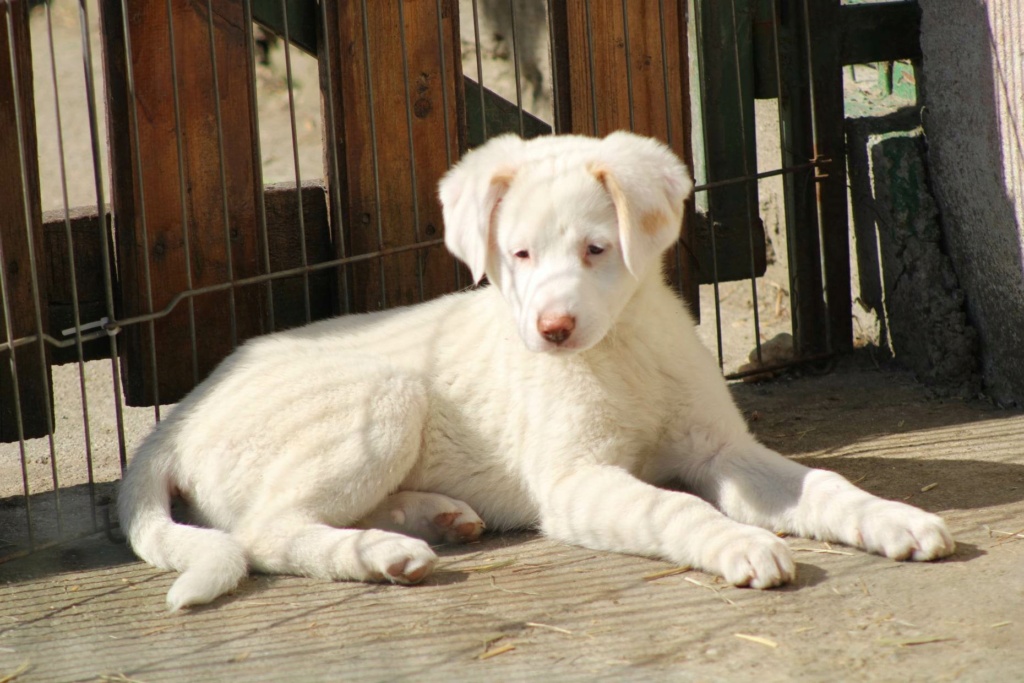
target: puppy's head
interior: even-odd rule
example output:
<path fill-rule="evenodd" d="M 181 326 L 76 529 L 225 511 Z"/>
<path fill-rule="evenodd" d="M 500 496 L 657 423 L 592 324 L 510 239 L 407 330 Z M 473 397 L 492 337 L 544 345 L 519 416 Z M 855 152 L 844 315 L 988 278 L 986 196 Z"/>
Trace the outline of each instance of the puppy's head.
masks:
<path fill-rule="evenodd" d="M 524 344 L 533 351 L 568 352 L 589 349 L 607 334 L 643 279 L 660 276 L 660 255 L 679 238 L 684 201 L 693 189 L 688 170 L 668 148 L 652 139 L 620 131 L 602 139 L 573 136 L 554 136 L 525 141 L 511 135 L 498 138 L 471 152 L 440 181 L 448 249 L 468 266 L 477 282 L 486 274 L 509 304 Z"/>

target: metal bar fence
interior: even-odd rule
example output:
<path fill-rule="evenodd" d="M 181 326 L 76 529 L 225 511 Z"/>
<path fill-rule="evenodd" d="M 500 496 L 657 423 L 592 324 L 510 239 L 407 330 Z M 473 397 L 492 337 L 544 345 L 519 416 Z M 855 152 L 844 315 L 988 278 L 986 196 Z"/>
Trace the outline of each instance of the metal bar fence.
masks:
<path fill-rule="evenodd" d="M 125 69 L 102 74 L 108 88 L 123 88 L 127 130 L 109 130 L 130 140 L 130 156 L 110 160 L 134 179 L 130 191 L 138 226 L 136 250 L 142 287 L 139 311 L 125 311 L 123 268 L 127 230 L 123 216 L 108 217 L 92 50 L 95 29 L 85 0 L 78 0 L 78 21 L 90 146 L 71 153 L 65 147 L 52 11 L 68 11 L 59 0 L 28 16 L 19 0 L 4 0 L 8 55 L 0 55 L 15 89 L 19 88 L 16 50 L 26 34 L 18 20 L 46 31 L 48 53 L 35 55 L 37 86 L 52 90 L 60 172 L 55 180 L 62 198 L 60 221 L 42 228 L 62 235 L 63 253 L 31 254 L 34 330 L 19 333 L 11 324 L 15 304 L 6 270 L 0 268 L 0 300 L 4 323 L 0 352 L 10 377 L 16 426 L 10 444 L 0 444 L 0 563 L 76 535 L 96 533 L 141 421 L 143 430 L 161 418 L 161 327 L 184 304 L 191 384 L 203 379 L 202 331 L 210 321 L 195 303 L 216 294 L 226 294 L 230 349 L 243 342 L 255 314 L 259 331 L 273 331 L 292 305 L 302 308 L 301 323 L 324 316 L 317 289 L 330 286 L 334 314 L 417 301 L 463 285 L 463 269 L 440 255 L 444 241 L 421 185 L 452 165 L 471 138 L 485 139 L 506 130 L 607 133 L 620 127 L 660 136 L 683 156 L 691 156 L 690 102 L 707 107 L 708 95 L 697 63 L 697 83 L 691 85 L 686 31 L 695 24 L 698 56 L 709 48 L 699 17 L 707 0 L 697 0 L 694 22 L 684 0 L 609 5 L 577 0 L 531 12 L 521 0 L 437 0 L 408 15 L 412 5 L 396 4 L 398 31 L 385 35 L 367 1 L 345 5 L 239 0 L 238 13 L 166 0 L 162 22 L 171 97 L 166 130 L 173 138 L 166 176 L 177 186 L 176 233 L 154 235 L 148 217 L 139 108 L 150 104 L 138 90 L 129 0 L 106 0 L 100 5 L 108 30 L 107 50 L 120 43 Z M 763 361 L 759 252 L 757 184 L 767 179 L 802 175 L 820 183 L 832 159 L 780 151 L 781 166 L 762 170 L 743 152 L 740 175 L 712 177 L 697 163 L 699 195 L 742 187 L 746 230 L 722 235 L 711 212 L 691 216 L 706 228 L 695 240 L 681 242 L 670 259 L 682 293 L 698 306 L 685 278 L 700 277 L 714 302 L 713 332 L 704 337 L 717 348 L 720 366 L 732 368 L 744 358 L 727 357 L 721 273 L 725 262 L 743 262 L 741 280 L 748 284 L 753 357 Z M 233 223 L 230 182 L 239 151 L 225 130 L 220 37 L 230 21 L 241 21 L 224 40 L 244 39 L 245 78 L 270 78 L 255 63 L 252 20 L 277 27 L 282 43 L 288 136 L 278 135 L 271 149 L 260 136 L 265 100 L 253 83 L 242 105 L 254 131 L 252 145 L 256 163 L 252 233 Z M 51 403 L 48 351 L 74 348 L 83 444 L 80 452 L 54 438 L 54 418 L 47 412 L 45 449 L 25 434 L 21 386 L 29 375 L 41 375 L 45 403 Z M 187 12 L 197 12 L 206 26 L 214 153 L 202 173 L 186 173 L 196 142 L 185 132 L 179 31 Z M 311 58 L 294 52 L 295 45 L 317 45 L 316 81 L 323 101 L 320 122 L 326 185 L 309 185 L 301 169 L 296 63 Z M 72 233 L 65 154 L 91 156 L 95 199 L 95 229 L 89 236 L 100 258 L 83 264 L 83 249 Z M 73 326 L 60 337 L 45 321 L 46 278 L 34 269 L 42 261 L 61 262 L 70 274 Z M 223 262 L 210 264 L 198 236 L 217 227 L 198 223 L 189 210 L 197 181 L 219 187 Z M 141 371 L 120 361 L 127 347 L 119 342 L 130 329 L 144 337 L 148 418 L 124 404 L 122 371 Z M 159 239 L 174 239 L 180 246 L 181 289 L 156 295 L 151 259 L 160 257 Z M 102 269 L 103 321 L 82 320 L 78 274 L 85 268 Z M 343 30 L 359 36 L 362 100 L 342 88 Z M 786 91 L 779 16 L 798 7 L 789 0 L 771 0 L 775 92 Z M 90 390 L 100 366 L 86 359 L 86 344 L 107 338 L 111 394 L 100 397 Z M 386 263 L 410 255 L 415 273 L 411 295 L 395 301 Z M 278 153 L 291 157 L 292 187 L 264 187 L 259 166 Z M 376 91 L 388 40 L 397 40 L 399 60 L 388 64 L 401 95 Z M 383 137 L 378 121 L 399 109 L 405 156 L 394 162 L 396 140 Z M 737 99 L 751 92 L 737 42 L 716 48 L 734 60 Z M 234 254 L 239 239 L 253 239 L 257 274 L 238 272 Z M 14 97 L 21 178 L 31 175 L 26 152 L 20 145 L 30 130 Z M 488 115 L 504 106 L 484 81 L 514 98 L 513 115 L 496 129 Z M 442 142 L 430 151 L 419 148 L 418 128 L 433 119 Z M 114 437 L 97 444 L 93 420 L 113 409 Z M 383 206 L 402 205 L 403 232 L 385 232 Z M 361 273 L 376 278 L 377 305 L 369 305 L 355 267 L 377 264 Z M 350 206 L 353 191 L 371 196 L 372 212 L 353 217 Z M 729 22 L 734 36 L 750 3 L 729 0 Z M 403 174 L 408 190 L 394 197 L 385 193 L 385 174 Z M 821 360 L 843 345 L 826 329 L 827 344 L 802 360 Z M 811 25 L 803 23 L 801 40 L 808 72 L 813 71 Z M 356 230 L 374 232 L 376 247 L 351 251 Z M 67 459 L 83 457 L 85 473 L 77 480 L 63 476 Z M 237 306 L 236 296 L 261 291 L 257 308 Z M 734 378 L 785 368 L 787 362 L 731 373 Z M 297 278 L 302 285 L 297 299 L 275 286 Z M 366 136 L 356 141 L 346 134 L 357 121 L 366 123 Z M 279 202 L 290 207 L 291 225 L 269 210 Z M 86 493 L 63 505 L 60 495 L 82 484 Z M 740 147 L 749 150 L 748 125 L 740 112 Z M 194 276 L 213 268 L 224 277 L 204 284 Z M 368 162 L 370 186 L 360 186 L 358 163 Z M 546 79 L 526 90 L 522 80 L 536 70 Z M 460 40 L 469 80 L 463 83 L 463 66 L 451 42 Z M 114 452 L 113 466 L 96 464 L 101 450 Z M 507 60 L 492 43 L 500 37 L 510 43 Z M 708 150 L 707 125 L 691 138 Z M 109 249 L 115 237 L 122 248 L 116 268 Z M 33 199 L 26 188 L 23 203 L 28 226 Z M 39 478 L 35 459 L 48 463 L 49 477 Z M 811 282 L 822 278 L 820 250 Z M 430 17 L 429 29 L 412 29 L 425 15 Z M 0 255 L 10 238 L 6 229 L 0 232 Z M 819 127 L 813 107 L 809 113 L 813 136 Z M 479 119 L 465 115 L 471 106 L 479 106 Z M 442 143 L 439 165 L 428 164 Z M 326 272 L 338 273 L 332 280 L 313 278 Z M 303 17 L 293 25 L 288 18 L 297 10 Z M 34 348 L 34 364 L 21 358 Z M 299 266 L 280 267 L 294 256 Z"/>

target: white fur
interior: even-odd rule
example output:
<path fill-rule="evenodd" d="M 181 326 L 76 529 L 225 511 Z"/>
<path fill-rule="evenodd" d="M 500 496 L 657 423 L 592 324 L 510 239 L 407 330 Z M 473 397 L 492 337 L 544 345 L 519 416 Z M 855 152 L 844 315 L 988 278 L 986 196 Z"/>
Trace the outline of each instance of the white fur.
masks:
<path fill-rule="evenodd" d="M 788 582 L 796 570 L 787 546 L 773 530 L 840 542 L 901 559 L 927 560 L 951 554 L 954 542 L 939 517 L 862 492 L 838 475 L 795 464 L 754 441 L 682 304 L 663 282 L 658 258 L 678 237 L 683 203 L 693 187 L 685 166 L 662 144 L 624 132 L 601 140 L 568 136 L 528 141 L 503 136 L 472 152 L 441 181 L 449 249 L 493 285 L 405 309 L 341 318 L 253 340 L 233 354 L 159 425 L 134 455 L 120 492 L 120 518 L 135 552 L 156 566 L 183 571 L 167 597 L 172 609 L 211 600 L 234 587 L 249 569 L 337 579 L 419 581 L 436 561 L 426 540 L 472 540 L 483 528 L 539 527 L 551 537 L 592 548 L 658 557 L 720 574 L 733 584 L 765 588 Z M 178 494 L 208 529 L 172 522 L 169 501 Z M 690 494 L 659 487 L 680 482 Z"/>

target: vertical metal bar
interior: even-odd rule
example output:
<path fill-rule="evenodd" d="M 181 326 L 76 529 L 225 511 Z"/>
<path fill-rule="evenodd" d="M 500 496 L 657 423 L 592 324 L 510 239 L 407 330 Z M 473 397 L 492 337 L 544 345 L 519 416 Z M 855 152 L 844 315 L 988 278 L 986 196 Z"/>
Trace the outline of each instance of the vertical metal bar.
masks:
<path fill-rule="evenodd" d="M 332 178 L 338 179 L 340 175 L 336 134 L 336 118 L 334 104 L 333 79 L 331 73 L 331 58 L 324 58 L 327 95 L 328 134 L 330 173 Z M 345 239 L 340 198 L 340 188 L 331 186 L 329 196 L 331 204 L 331 222 L 336 232 L 338 254 L 342 258 L 346 257 Z M 346 266 L 341 266 L 340 288 L 341 312 L 346 314 L 351 311 L 351 301 Z M 329 22 L 327 17 L 326 2 L 320 2 L 320 18 L 323 42 L 325 46 L 330 46 Z M 324 55 L 328 54 L 328 50 L 324 49 Z M 268 258 L 268 269 L 269 273 L 269 255 Z"/>
<path fill-rule="evenodd" d="M 772 34 L 774 55 L 775 59 L 776 93 L 778 95 L 776 99 L 778 112 L 779 124 L 781 129 L 784 120 L 782 96 L 783 92 L 783 84 L 781 70 L 781 59 L 779 33 L 779 20 L 780 10 L 778 4 L 780 0 L 771 0 L 772 4 Z"/>
<path fill-rule="evenodd" d="M 596 69 L 595 65 L 593 32 L 591 18 L 591 11 L 590 0 L 585 0 L 584 4 L 589 64 L 590 90 L 591 99 L 592 135 L 599 136 L 600 132 L 598 128 L 597 91 L 597 84 L 595 79 Z"/>
<path fill-rule="evenodd" d="M 718 267 L 717 242 L 715 224 L 712 219 L 711 213 L 709 207 L 708 217 L 709 233 L 712 252 L 712 273 L 715 311 L 716 335 L 718 362 L 720 370 L 724 368 L 723 336 L 722 329 L 721 302 L 719 286 L 719 272 Z"/>
<path fill-rule="evenodd" d="M 658 0 L 659 8 L 659 22 L 660 46 L 662 58 L 662 72 L 665 107 L 666 131 L 666 141 L 670 147 L 673 145 L 674 138 L 673 133 L 669 78 L 667 44 L 665 26 L 664 0 Z M 684 103 L 688 98 L 690 93 L 683 93 L 683 97 Z"/>
<path fill-rule="evenodd" d="M 88 404 L 88 395 L 86 386 L 79 299 L 77 289 L 77 279 L 73 236 L 71 228 L 61 113 L 59 100 L 52 25 L 52 16 L 50 4 L 45 4 L 51 82 L 53 89 L 59 172 L 64 214 L 64 224 L 70 275 L 72 306 L 82 414 L 84 431 L 84 440 L 90 515 L 93 529 L 97 529 L 95 479 Z"/>
<path fill-rule="evenodd" d="M 284 47 L 290 122 L 298 213 L 299 240 L 301 255 L 301 264 L 304 269 L 308 267 L 308 257 L 302 195 L 302 187 L 294 99 L 291 59 L 290 52 L 290 37 L 287 8 L 284 0 L 280 0 L 280 7 L 283 20 L 284 38 Z M 304 314 L 306 323 L 311 322 L 310 285 L 308 272 L 303 272 L 304 294 Z"/>
<path fill-rule="evenodd" d="M 480 103 L 481 119 L 481 127 L 484 140 L 488 139 L 484 91 L 484 83 L 482 66 L 481 43 L 479 25 L 478 0 L 472 0 L 472 8 L 474 31 L 474 37 L 476 49 L 476 56 L 477 78 Z"/>
<path fill-rule="evenodd" d="M 193 290 L 192 264 L 187 209 L 185 174 L 184 167 L 185 163 L 181 127 L 181 109 L 179 89 L 173 14 L 171 0 L 166 0 L 173 101 L 174 105 L 175 134 L 178 168 L 178 177 L 184 257 L 186 268 L 186 290 Z M 193 381 L 198 385 L 199 377 L 194 298 L 189 296 L 187 302 L 193 373 Z"/>
<path fill-rule="evenodd" d="M 673 132 L 668 70 L 668 57 L 665 21 L 664 0 L 658 0 L 659 14 L 659 34 L 662 65 L 662 81 L 664 97 L 665 111 L 666 139 L 667 144 L 672 148 L 674 139 Z M 679 291 L 685 290 L 682 274 L 682 248 L 681 241 L 677 240 L 673 249 L 673 255 L 676 271 L 679 275 Z M 690 93 L 683 93 L 684 102 L 688 99 Z M 625 12 L 625 0 L 624 7 Z"/>
<path fill-rule="evenodd" d="M 635 119 L 633 89 L 633 81 L 631 51 L 629 30 L 628 9 L 627 0 L 622 0 L 623 33 L 624 37 L 624 46 L 626 65 L 626 83 L 628 102 L 628 110 L 630 126 L 630 131 L 635 131 Z"/>
<path fill-rule="evenodd" d="M 772 35 L 775 63 L 776 89 L 777 98 L 776 98 L 779 123 L 780 144 L 783 148 L 782 152 L 784 161 L 789 153 L 785 148 L 787 142 L 784 128 L 786 120 L 783 98 L 786 92 L 783 88 L 779 31 L 780 12 L 779 0 L 772 0 Z M 787 231 L 787 247 L 792 235 L 788 228 L 789 224 L 795 219 L 790 213 L 795 209 L 788 200 L 787 194 L 784 190 L 784 209 L 786 213 Z M 794 327 L 798 318 L 794 315 L 791 324 L 795 346 L 794 351 L 799 351 L 799 341 Z M 799 294 L 791 285 L 790 290 L 791 306 Z M 797 264 L 787 258 L 787 268 L 791 271 Z M 791 183 L 792 179 L 784 176 L 784 183 Z M 792 273 L 789 279 L 792 283 Z"/>
<path fill-rule="evenodd" d="M 810 31 L 810 15 L 807 0 L 803 0 L 803 36 L 805 44 L 809 94 L 811 105 L 809 109 L 809 116 L 814 160 L 818 161 L 818 130 L 816 110 L 817 99 L 815 94 L 813 58 Z M 823 248 L 826 242 L 823 234 L 824 228 L 821 199 L 819 195 L 815 203 L 817 217 L 819 240 L 819 260 L 821 272 L 821 283 L 823 292 L 828 292 L 828 273 L 824 261 Z M 831 326 L 825 318 L 825 344 L 828 351 L 832 351 Z M 817 176 L 817 169 L 813 172 Z"/>
<path fill-rule="evenodd" d="M 413 224 L 415 242 L 421 242 L 419 200 L 417 183 L 415 147 L 413 137 L 412 105 L 410 95 L 410 85 L 404 15 L 403 2 L 398 2 L 399 24 L 399 33 L 402 61 L 402 69 L 408 141 L 408 150 L 410 162 L 410 178 L 414 226 Z M 420 301 L 425 301 L 423 250 L 415 251 L 416 260 L 417 278 Z"/>
<path fill-rule="evenodd" d="M 0 267 L 0 304 L 2 308 L 5 332 L 10 354 L 9 369 L 12 379 L 13 392 L 22 478 L 23 495 L 26 514 L 27 531 L 30 549 L 35 547 L 34 534 L 34 527 L 32 521 L 30 485 L 28 480 L 22 408 L 20 396 L 20 386 L 18 373 L 17 356 L 14 340 L 14 332 L 12 322 L 12 309 L 9 298 L 6 271 L 6 267 Z M 4 252 L 2 235 L 0 235 L 0 263 L 6 263 Z"/>
<path fill-rule="evenodd" d="M 79 0 L 79 19 L 83 50 L 83 64 L 85 79 L 87 104 L 97 205 L 97 212 L 104 217 L 106 204 L 103 188 L 100 144 L 98 128 L 98 117 L 95 96 L 95 88 L 87 6 L 87 0 Z M 120 464 L 123 473 L 127 465 L 127 458 L 124 431 L 119 355 L 115 329 L 108 332 L 110 347 L 115 414 Z M 113 272 L 106 221 L 101 219 L 101 266 L 103 271 L 106 311 L 109 320 L 116 320 L 116 310 L 114 301 Z"/>
<path fill-rule="evenodd" d="M 755 331 L 755 343 L 756 355 L 758 363 L 762 363 L 762 352 L 760 336 L 759 303 L 756 279 L 755 247 L 753 226 L 754 218 L 750 189 L 757 180 L 744 182 L 747 219 L 747 227 L 749 250 L 751 291 L 753 316 Z M 740 64 L 739 41 L 736 5 L 735 0 L 730 0 L 731 20 L 733 31 L 733 46 L 737 85 L 737 97 L 740 104 L 738 108 L 742 146 L 742 161 L 744 176 L 750 176 L 748 152 L 747 130 L 744 112 L 743 101 L 744 97 L 742 71 Z"/>
<path fill-rule="evenodd" d="M 795 350 L 800 355 L 813 355 L 826 351 L 820 322 L 827 317 L 821 284 L 821 253 L 818 245 L 817 208 L 808 206 L 814 181 L 814 171 L 795 171 L 783 176 L 784 185 L 792 324 Z M 807 115 L 808 99 L 805 81 L 805 60 L 801 58 L 801 22 L 805 21 L 802 3 L 793 0 L 784 4 L 784 14 L 776 7 L 773 38 L 776 42 L 777 74 L 779 81 L 779 108 L 782 162 L 784 167 L 808 161 L 812 153 Z M 786 62 L 785 68 L 780 64 L 784 58 Z"/>
<path fill-rule="evenodd" d="M 133 157 L 134 172 L 139 198 L 139 210 L 140 224 L 143 236 L 143 245 L 142 251 L 147 308 L 147 312 L 153 312 L 152 280 L 150 266 L 149 243 L 145 195 L 142 167 L 139 130 L 132 47 L 128 19 L 127 0 L 121 0 L 122 24 L 126 56 L 125 60 L 130 122 L 134 150 Z M 153 379 L 152 384 L 155 422 L 161 420 L 160 410 L 158 370 L 156 347 L 155 321 L 148 321 L 147 326 L 149 334 L 150 361 Z M 106 214 L 101 211 L 101 216 Z"/>
<path fill-rule="evenodd" d="M 449 106 L 450 102 L 447 86 L 447 63 L 442 18 L 442 9 L 441 0 L 436 0 L 437 31 L 440 73 L 443 108 L 443 117 L 445 133 L 446 166 L 450 169 L 453 163 Z"/>
<path fill-rule="evenodd" d="M 443 28 L 441 0 L 436 0 L 435 4 L 437 21 L 436 21 L 438 45 L 442 99 L 443 105 L 443 115 L 445 138 L 446 166 L 450 169 L 453 164 L 450 118 L 449 108 L 450 104 L 447 86 L 447 63 Z M 452 265 L 454 272 L 456 290 L 460 290 L 462 286 L 461 279 L 461 270 L 457 261 L 453 258 Z M 477 60 L 480 60 L 479 46 L 477 46 Z M 482 86 L 479 90 L 482 98 L 483 92 Z M 475 7 L 476 0 L 472 0 Z M 484 128 L 484 134 L 486 139 L 486 132 Z"/>
<path fill-rule="evenodd" d="M 825 299 L 827 315 L 824 321 L 825 327 L 825 347 L 828 352 L 834 351 L 833 326 L 832 321 L 837 314 L 835 308 L 840 302 L 829 300 L 829 268 L 825 251 L 830 241 L 827 234 L 826 218 L 821 185 L 816 183 L 816 208 L 818 228 L 821 284 Z M 814 160 L 818 161 L 822 157 L 819 146 L 820 140 L 817 114 L 818 98 L 815 88 L 815 80 L 816 74 L 811 33 L 811 15 L 807 0 L 803 0 L 804 20 L 803 24 L 810 102 L 810 123 Z M 814 172 L 817 177 L 817 168 Z"/>
<path fill-rule="evenodd" d="M 712 204 L 709 197 L 707 215 L 707 222 L 712 250 L 712 274 L 714 298 L 716 333 L 718 363 L 720 368 L 724 367 L 723 335 L 722 330 L 721 301 L 719 286 L 719 277 L 716 236 L 716 227 Z M 705 150 L 709 149 L 709 139 L 705 108 L 707 101 L 706 80 L 704 76 L 705 66 L 703 57 L 704 51 L 697 49 L 698 71 L 701 76 L 698 80 L 701 103 L 701 131 Z M 698 44 L 702 44 L 706 38 L 703 31 L 704 21 L 702 16 L 703 6 L 701 2 L 695 2 L 695 26 Z"/>
<path fill-rule="evenodd" d="M 813 74 L 813 65 L 812 44 L 808 19 L 810 15 L 808 8 L 807 0 L 803 0 L 804 21 L 802 23 L 803 36 L 806 53 L 805 59 L 807 64 L 807 71 L 809 75 Z M 814 106 L 810 107 L 809 116 L 812 139 L 815 147 L 815 160 L 817 160 L 817 149 L 818 131 L 816 111 Z M 814 81 L 813 77 L 808 77 L 808 84 L 809 94 L 812 104 L 816 101 Z"/>
<path fill-rule="evenodd" d="M 207 17 L 213 92 L 219 167 L 219 179 L 221 186 L 222 209 L 225 241 L 225 261 L 228 281 L 233 282 L 234 278 L 231 230 L 226 175 L 226 164 L 224 152 L 224 137 L 222 116 L 220 104 L 220 94 L 218 68 L 217 64 L 212 0 L 207 0 Z M 236 305 L 234 288 L 228 289 L 230 328 L 232 349 L 237 348 L 238 342 Z"/>
<path fill-rule="evenodd" d="M 383 230 L 381 212 L 380 181 L 379 172 L 379 155 L 377 138 L 375 109 L 368 19 L 367 0 L 361 0 L 361 14 L 362 22 L 365 64 L 365 72 L 367 91 L 367 103 L 370 128 L 372 161 L 374 178 L 375 208 L 379 248 L 384 249 Z M 388 308 L 387 295 L 383 256 L 379 260 L 379 274 L 381 293 L 381 308 Z"/>
<path fill-rule="evenodd" d="M 547 9 L 546 18 L 548 26 L 549 40 L 550 70 L 552 81 L 552 99 L 553 103 L 552 118 L 552 132 L 557 133 L 565 132 L 561 129 L 561 123 L 566 113 L 562 110 L 563 100 L 560 94 L 561 89 L 565 85 L 559 81 L 558 50 L 559 49 L 555 18 L 556 4 L 557 0 L 547 0 Z"/>
<path fill-rule="evenodd" d="M 36 342 L 39 348 L 40 368 L 44 398 L 44 408 L 51 469 L 58 535 L 63 535 L 63 517 L 61 505 L 57 457 L 53 436 L 53 416 L 50 408 L 52 404 L 45 344 L 43 333 L 42 311 L 35 245 L 32 232 L 33 228 L 32 211 L 33 203 L 28 183 L 28 166 L 25 153 L 24 126 L 20 83 L 13 12 L 6 12 L 9 56 L 11 66 L 15 127 L 22 188 L 22 197 L 29 264 L 29 271 L 34 312 Z M 11 348 L 13 353 L 13 336 L 7 337 L 12 343 Z M 6 267 L 6 261 L 0 261 L 1 267 Z"/>
<path fill-rule="evenodd" d="M 24 502 L 26 513 L 27 532 L 30 550 L 35 548 L 34 528 L 31 512 L 31 494 L 27 471 L 28 467 L 25 449 L 24 424 L 15 340 L 12 318 L 12 308 L 8 292 L 7 271 L 2 234 L 0 232 L 0 306 L 2 306 L 5 332 L 10 355 L 9 368 L 12 377 L 13 395 L 19 447 Z M 15 52 L 12 11 L 10 7 L 6 13 L 10 66 L 11 70 L 13 98 L 16 104 L 20 99 L 17 76 L 18 62 Z M 16 132 L 20 151 L 22 130 L 19 123 Z M 30 209 L 26 200 L 26 210 Z M 24 184 L 24 170 L 22 176 Z M 31 221 L 27 224 L 31 227 Z"/>
<path fill-rule="evenodd" d="M 260 128 L 257 95 L 255 86 L 256 82 L 252 8 L 252 0 L 243 0 L 243 8 L 244 34 L 246 42 L 249 77 L 254 86 L 250 91 L 250 109 L 254 134 L 253 139 L 257 158 L 262 162 L 262 152 L 259 132 Z M 262 242 L 262 253 L 264 273 L 270 274 L 271 270 L 264 184 L 261 167 L 258 177 L 257 211 L 259 235 Z M 273 293 L 273 281 L 269 278 L 265 284 L 267 315 L 267 333 L 276 329 Z M 328 102 L 328 106 L 333 106 L 333 102 Z"/>
<path fill-rule="evenodd" d="M 516 97 L 518 112 L 519 133 L 522 138 L 525 134 L 522 94 L 520 59 L 517 32 L 517 25 L 514 0 L 508 0 L 510 14 L 514 72 L 515 76 Z"/>

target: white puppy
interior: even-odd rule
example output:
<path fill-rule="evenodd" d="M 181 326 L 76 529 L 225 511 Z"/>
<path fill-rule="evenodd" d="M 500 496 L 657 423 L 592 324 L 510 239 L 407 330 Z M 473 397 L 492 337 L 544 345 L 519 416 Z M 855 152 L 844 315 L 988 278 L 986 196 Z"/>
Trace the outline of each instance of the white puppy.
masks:
<path fill-rule="evenodd" d="M 773 531 L 845 543 L 899 559 L 929 560 L 951 554 L 955 543 L 940 518 L 909 506 L 875 498 L 833 473 L 805 468 L 762 446 L 749 434 L 713 359 L 701 344 L 682 304 L 663 281 L 660 255 L 678 239 L 684 201 L 693 189 L 687 169 L 667 148 L 654 140 L 617 132 L 602 140 L 571 136 L 536 139 L 498 138 L 466 156 L 440 183 L 448 246 L 480 279 L 486 274 L 492 286 L 404 309 L 340 318 L 252 340 L 231 356 L 154 430 L 134 456 L 120 491 L 120 520 L 137 555 L 156 566 L 183 572 L 167 594 L 171 609 L 210 601 L 233 588 L 249 569 L 336 579 L 419 582 L 437 559 L 427 542 L 475 540 L 483 529 L 538 528 L 555 539 L 596 549 L 652 556 L 719 574 L 733 584 L 765 588 L 791 581 L 795 567 L 787 546 Z M 187 502 L 203 527 L 172 522 L 169 503 L 177 495 Z M 658 487 L 680 483 L 690 494 Z"/>

